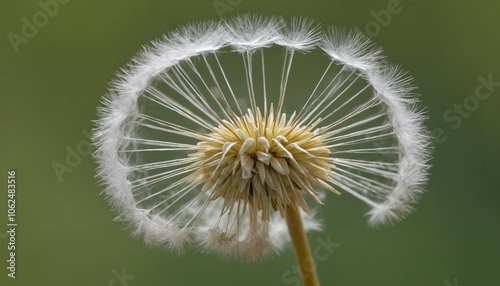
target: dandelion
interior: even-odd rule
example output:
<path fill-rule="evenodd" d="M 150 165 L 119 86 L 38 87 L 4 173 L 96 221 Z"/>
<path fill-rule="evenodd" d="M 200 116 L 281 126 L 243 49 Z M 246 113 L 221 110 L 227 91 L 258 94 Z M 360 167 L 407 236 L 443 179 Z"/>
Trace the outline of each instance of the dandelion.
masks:
<path fill-rule="evenodd" d="M 106 185 L 105 193 L 111 205 L 119 214 L 118 219 L 128 223 L 134 236 L 141 237 L 149 246 L 161 246 L 182 254 L 191 245 L 226 258 L 235 256 L 250 261 L 260 260 L 279 252 L 291 241 L 300 266 L 311 256 L 305 232 L 321 228 L 314 205 L 324 205 L 325 193 L 349 193 L 367 204 L 368 223 L 373 226 L 401 220 L 412 210 L 426 180 L 429 154 L 428 137 L 413 89 L 412 81 L 398 68 L 387 63 L 379 49 L 360 33 L 331 28 L 323 29 L 307 19 L 295 18 L 288 22 L 281 18 L 244 15 L 222 22 L 202 22 L 180 27 L 144 49 L 118 77 L 104 100 L 93 136 L 99 168 L 98 175 Z M 318 285 L 315 269 L 301 267 L 305 285 Z"/>

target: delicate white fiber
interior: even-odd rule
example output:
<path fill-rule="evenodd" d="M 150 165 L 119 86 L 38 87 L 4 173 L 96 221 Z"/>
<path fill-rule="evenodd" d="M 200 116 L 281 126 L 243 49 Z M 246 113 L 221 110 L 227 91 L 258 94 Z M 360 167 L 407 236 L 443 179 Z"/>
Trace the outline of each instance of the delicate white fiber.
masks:
<path fill-rule="evenodd" d="M 132 236 L 142 238 L 148 246 L 160 246 L 181 254 L 192 244 L 226 258 L 236 256 L 251 261 L 264 259 L 282 250 L 290 242 L 284 214 L 287 207 L 299 205 L 306 231 L 321 229 L 317 213 L 309 208 L 316 203 L 325 204 L 324 190 L 334 193 L 347 192 L 367 203 L 369 224 L 374 226 L 401 220 L 413 209 L 427 180 L 430 140 L 423 123 L 425 117 L 419 109 L 412 82 L 400 69 L 385 62 L 381 50 L 360 33 L 330 27 L 323 30 L 311 20 L 297 17 L 288 22 L 282 18 L 253 15 L 241 15 L 222 22 L 208 21 L 182 26 L 143 49 L 117 77 L 102 103 L 93 136 L 99 177 L 106 186 L 104 192 L 112 208 L 118 212 L 117 220 L 124 221 L 131 228 Z"/>
<path fill-rule="evenodd" d="M 382 50 L 374 45 L 369 38 L 360 32 L 356 31 L 348 31 L 339 29 L 335 27 L 331 27 L 323 36 L 321 46 L 324 51 L 333 59 L 341 63 L 363 71 L 367 71 L 378 67 L 382 58 Z"/>
<path fill-rule="evenodd" d="M 319 26 L 315 24 L 313 20 L 299 17 L 293 17 L 288 25 L 284 19 L 279 20 L 284 23 L 278 31 L 280 36 L 276 41 L 276 44 L 292 49 L 303 51 L 307 51 L 315 48 L 317 44 L 320 39 Z"/>
<path fill-rule="evenodd" d="M 241 16 L 232 18 L 224 23 L 227 31 L 227 35 L 225 39 L 228 45 L 238 51 L 247 51 L 270 46 L 275 43 L 277 39 L 281 37 L 279 31 L 283 24 L 283 23 L 274 17 L 266 17 L 254 14 L 246 14 Z"/>

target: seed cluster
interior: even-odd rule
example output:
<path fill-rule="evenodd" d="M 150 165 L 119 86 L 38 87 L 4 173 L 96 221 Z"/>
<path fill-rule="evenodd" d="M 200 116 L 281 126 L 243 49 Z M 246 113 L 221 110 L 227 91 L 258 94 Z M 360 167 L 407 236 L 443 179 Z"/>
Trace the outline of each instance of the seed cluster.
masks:
<path fill-rule="evenodd" d="M 326 182 L 333 182 L 328 173 L 334 166 L 329 156 L 330 152 L 323 142 L 324 136 L 319 132 L 313 131 L 314 126 L 300 126 L 294 119 L 294 115 L 287 121 L 285 113 L 280 117 L 275 117 L 271 108 L 270 112 L 262 116 L 258 107 L 254 113 L 250 109 L 247 114 L 242 117 L 236 117 L 231 122 L 223 121 L 222 125 L 215 129 L 197 144 L 198 152 L 191 154 L 196 158 L 196 162 L 191 166 L 198 183 L 203 184 L 202 193 L 211 190 L 210 200 L 224 198 L 224 206 L 223 213 L 236 207 L 239 213 L 250 212 L 251 225 L 256 225 L 257 214 L 261 211 L 261 219 L 269 220 L 271 208 L 285 216 L 286 207 L 300 205 L 307 213 L 309 211 L 303 196 L 304 191 L 320 203 L 317 192 L 313 188 L 312 184 L 336 192 L 338 192 Z"/>

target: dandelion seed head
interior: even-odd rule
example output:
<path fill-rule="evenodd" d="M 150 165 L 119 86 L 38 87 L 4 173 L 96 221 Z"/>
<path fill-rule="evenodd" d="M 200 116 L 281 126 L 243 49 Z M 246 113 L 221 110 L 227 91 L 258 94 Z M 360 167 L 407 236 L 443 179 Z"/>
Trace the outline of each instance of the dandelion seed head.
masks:
<path fill-rule="evenodd" d="M 306 231 L 321 230 L 321 225 L 315 205 L 329 204 L 324 193 L 348 193 L 367 204 L 368 225 L 390 224 L 402 219 L 413 210 L 427 180 L 430 140 L 423 123 L 425 116 L 419 109 L 413 82 L 401 69 L 388 64 L 382 56 L 382 50 L 361 34 L 335 28 L 323 28 L 304 18 L 294 18 L 290 21 L 277 17 L 242 15 L 221 22 L 209 21 L 182 26 L 146 47 L 118 75 L 104 99 L 93 135 L 99 176 L 106 187 L 104 192 L 111 205 L 119 214 L 117 218 L 131 228 L 132 236 L 143 239 L 148 246 L 163 247 L 180 254 L 193 245 L 204 252 L 213 252 L 224 258 L 237 257 L 252 261 L 266 259 L 288 246 L 289 237 L 284 216 L 288 207 L 299 206 Z"/>

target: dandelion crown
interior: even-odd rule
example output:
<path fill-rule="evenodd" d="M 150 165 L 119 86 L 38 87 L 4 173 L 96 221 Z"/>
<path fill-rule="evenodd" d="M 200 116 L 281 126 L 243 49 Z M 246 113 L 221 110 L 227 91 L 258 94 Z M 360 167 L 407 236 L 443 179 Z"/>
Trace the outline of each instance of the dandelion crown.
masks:
<path fill-rule="evenodd" d="M 119 214 L 118 218 L 132 226 L 134 236 L 141 237 L 149 245 L 164 246 L 180 253 L 188 246 L 194 244 L 225 257 L 234 256 L 257 260 L 282 249 L 290 240 L 286 223 L 287 209 L 299 209 L 306 231 L 321 228 L 311 205 L 323 204 L 324 193 L 348 193 L 362 200 L 369 208 L 367 214 L 370 226 L 401 220 L 411 210 L 427 177 L 428 137 L 422 123 L 424 117 L 415 107 L 418 102 L 412 92 L 411 80 L 384 60 L 380 50 L 361 34 L 332 28 L 323 29 L 307 19 L 295 18 L 289 21 L 244 14 L 224 22 L 200 22 L 181 27 L 147 47 L 121 72 L 103 101 L 93 138 L 99 167 L 98 174 L 106 186 L 105 193 L 111 205 Z"/>

